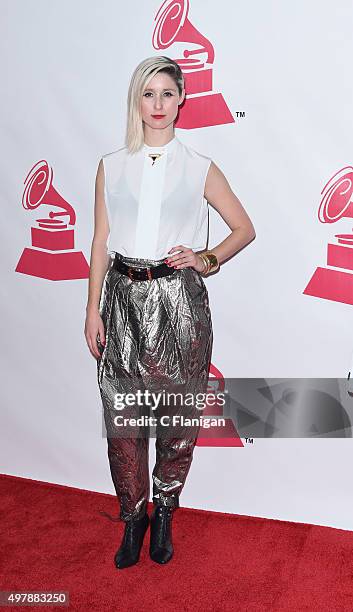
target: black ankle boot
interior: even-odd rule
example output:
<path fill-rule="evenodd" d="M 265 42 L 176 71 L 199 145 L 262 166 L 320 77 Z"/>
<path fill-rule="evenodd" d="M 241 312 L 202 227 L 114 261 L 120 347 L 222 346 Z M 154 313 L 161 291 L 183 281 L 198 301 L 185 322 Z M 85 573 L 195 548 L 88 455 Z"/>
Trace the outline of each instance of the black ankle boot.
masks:
<path fill-rule="evenodd" d="M 152 560 L 163 565 L 171 559 L 173 554 L 172 533 L 171 529 L 172 525 L 173 508 L 162 505 L 156 505 L 151 516 L 150 529 L 150 556 Z"/>
<path fill-rule="evenodd" d="M 134 519 L 126 521 L 125 530 L 121 545 L 114 558 L 115 564 L 118 569 L 122 569 L 128 567 L 137 563 L 139 559 L 144 537 L 149 524 L 149 518 L 147 513 L 140 519 Z"/>

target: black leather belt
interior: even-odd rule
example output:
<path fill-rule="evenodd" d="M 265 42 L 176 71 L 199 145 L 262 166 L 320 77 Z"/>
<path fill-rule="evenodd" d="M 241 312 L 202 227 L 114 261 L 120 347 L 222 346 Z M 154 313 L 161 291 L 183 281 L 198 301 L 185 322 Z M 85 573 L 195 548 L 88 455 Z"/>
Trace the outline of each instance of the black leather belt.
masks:
<path fill-rule="evenodd" d="M 156 266 L 148 267 L 132 267 L 127 265 L 123 261 L 116 257 L 114 259 L 113 267 L 117 270 L 123 274 L 127 275 L 131 280 L 152 280 L 152 279 L 171 275 L 176 271 L 172 266 L 170 267 L 165 263 Z"/>

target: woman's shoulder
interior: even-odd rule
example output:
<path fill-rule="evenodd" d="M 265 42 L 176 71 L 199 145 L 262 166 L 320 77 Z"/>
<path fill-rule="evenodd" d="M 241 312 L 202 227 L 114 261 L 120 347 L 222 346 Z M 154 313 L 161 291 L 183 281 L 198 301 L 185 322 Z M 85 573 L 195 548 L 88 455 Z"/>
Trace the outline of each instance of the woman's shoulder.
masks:
<path fill-rule="evenodd" d="M 104 160 L 110 160 L 111 158 L 115 158 L 119 156 L 124 156 L 124 153 L 125 155 L 127 151 L 127 147 L 125 146 L 123 146 L 118 149 L 104 154 L 102 156 L 103 161 Z"/>
<path fill-rule="evenodd" d="M 185 143 L 181 143 L 190 157 L 198 160 L 206 162 L 210 162 L 211 158 L 203 152 L 202 152 L 196 147 L 194 145 L 190 145 Z"/>
<path fill-rule="evenodd" d="M 198 165 L 203 168 L 208 168 L 212 161 L 211 157 L 202 152 L 197 148 L 195 146 L 182 143 L 184 148 L 185 152 L 189 159 Z"/>

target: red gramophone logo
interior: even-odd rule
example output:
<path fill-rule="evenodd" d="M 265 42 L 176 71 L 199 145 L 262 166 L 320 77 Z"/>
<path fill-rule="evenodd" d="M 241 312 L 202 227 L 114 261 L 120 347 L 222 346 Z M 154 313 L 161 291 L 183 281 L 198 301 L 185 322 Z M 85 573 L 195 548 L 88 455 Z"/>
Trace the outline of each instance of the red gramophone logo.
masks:
<path fill-rule="evenodd" d="M 353 305 L 353 233 L 348 234 L 335 234 L 338 243 L 329 243 L 327 247 L 327 267 L 318 267 L 314 273 L 303 293 L 308 295 Z M 352 192 L 353 188 L 353 167 L 347 166 L 338 171 L 328 182 L 322 190 L 323 196 L 319 207 L 318 216 L 321 223 L 334 223 L 343 217 L 353 218 Z"/>
<path fill-rule="evenodd" d="M 178 118 L 174 125 L 178 128 L 191 129 L 230 123 L 234 123 L 234 119 L 221 93 L 213 93 L 213 77 L 214 49 L 210 41 L 201 34 L 191 23 L 188 18 L 189 8 L 189 0 L 166 0 L 159 10 L 155 18 L 156 24 L 152 38 L 153 47 L 157 50 L 166 49 L 175 43 L 186 43 L 188 48 L 183 51 L 183 59 L 173 58 L 180 67 L 183 73 L 185 81 L 186 103 L 180 107 Z M 206 54 L 206 58 L 202 59 L 197 57 L 201 54 Z M 189 48 L 191 44 L 195 48 Z"/>
<path fill-rule="evenodd" d="M 27 210 L 33 210 L 42 204 L 63 209 L 55 212 L 51 210 L 47 218 L 36 219 L 36 225 L 31 227 L 31 247 L 26 247 L 23 252 L 16 268 L 17 272 L 51 280 L 68 280 L 88 278 L 89 274 L 89 266 L 82 252 L 74 249 L 75 243 L 74 228 L 76 221 L 76 215 L 72 206 L 57 192 L 52 183 L 53 171 L 45 160 L 41 160 L 32 167 L 25 180 L 25 187 L 22 199 L 22 205 Z M 64 221 L 59 217 L 68 217 Z"/>
<path fill-rule="evenodd" d="M 196 443 L 197 446 L 214 447 L 243 447 L 243 444 L 237 432 L 232 418 L 223 416 L 223 405 L 219 403 L 215 405 L 207 405 L 202 412 L 203 417 L 221 417 L 225 420 L 225 425 L 219 425 L 206 428 L 201 425 Z M 211 363 L 209 369 L 209 373 L 207 393 L 215 397 L 219 394 L 225 392 L 225 383 L 224 378 L 220 371 Z"/>

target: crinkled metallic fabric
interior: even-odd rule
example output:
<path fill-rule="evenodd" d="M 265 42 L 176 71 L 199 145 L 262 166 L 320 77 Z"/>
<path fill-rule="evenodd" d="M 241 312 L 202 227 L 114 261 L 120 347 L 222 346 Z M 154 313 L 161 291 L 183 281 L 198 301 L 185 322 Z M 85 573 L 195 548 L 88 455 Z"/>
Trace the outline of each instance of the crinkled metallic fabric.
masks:
<path fill-rule="evenodd" d="M 111 266 L 106 273 L 103 284 L 99 309 L 104 324 L 106 341 L 104 347 L 98 342 L 101 358 L 97 360 L 97 373 L 107 435 L 109 464 L 113 482 L 120 504 L 120 519 L 125 520 L 143 517 L 149 497 L 148 455 L 150 430 L 145 425 L 117 428 L 113 419 L 118 414 L 114 401 L 115 394 L 148 390 L 157 393 L 163 390 L 197 393 L 206 392 L 213 341 L 212 323 L 207 290 L 201 275 L 192 268 L 179 269 L 169 276 L 143 281 L 132 280 Z M 156 463 L 152 474 L 154 503 L 178 507 L 180 494 L 188 474 L 199 429 L 198 424 L 192 427 L 180 425 L 172 428 L 161 427 L 158 420 L 156 430 Z M 186 406 L 177 402 L 173 406 L 162 403 L 153 412 L 148 404 L 125 406 L 121 412 L 125 417 L 134 418 L 151 414 L 158 419 L 163 415 L 182 414 L 186 417 L 199 417 L 203 413 L 193 405 Z M 116 256 L 132 267 L 155 266 L 165 261 L 125 257 L 117 252 Z"/>

